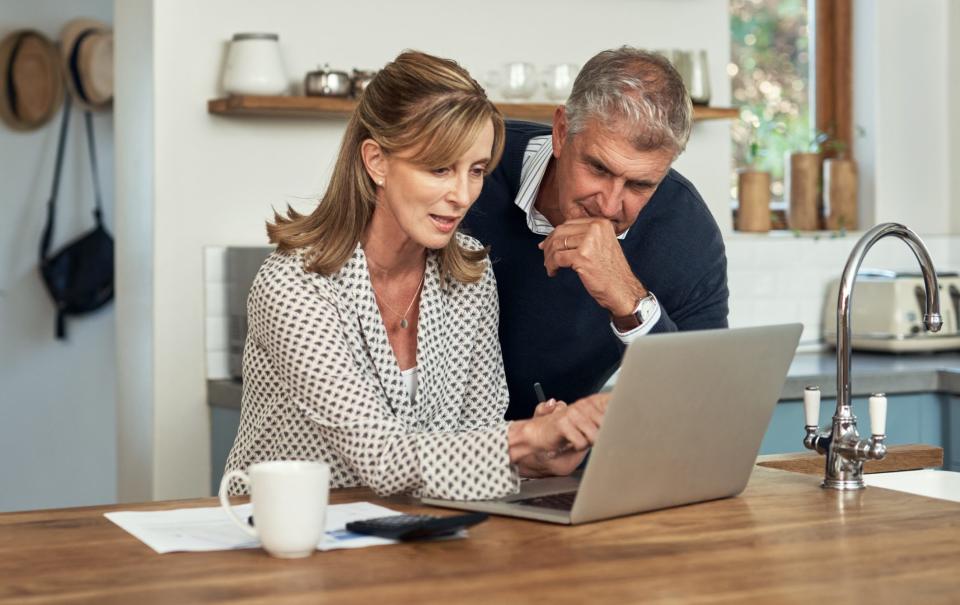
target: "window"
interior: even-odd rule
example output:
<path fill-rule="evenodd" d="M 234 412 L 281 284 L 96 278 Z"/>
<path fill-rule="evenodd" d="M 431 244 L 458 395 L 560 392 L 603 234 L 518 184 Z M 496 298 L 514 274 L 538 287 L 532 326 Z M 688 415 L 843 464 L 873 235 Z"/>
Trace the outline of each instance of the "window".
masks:
<path fill-rule="evenodd" d="M 834 144 L 823 150 L 825 157 L 840 149 L 851 150 L 852 134 L 852 0 L 730 0 L 731 60 L 728 70 L 731 77 L 733 104 L 741 109 L 741 118 L 732 126 L 733 168 L 731 179 L 731 199 L 737 199 L 736 168 L 751 166 L 772 173 L 772 208 L 779 217 L 773 228 L 784 228 L 784 160 L 788 152 L 812 150 L 818 138 L 828 137 Z"/>
<path fill-rule="evenodd" d="M 728 68 L 731 77 L 733 104 L 741 109 L 741 119 L 734 122 L 732 132 L 734 170 L 731 177 L 731 199 L 737 199 L 737 168 L 749 166 L 771 173 L 771 191 L 775 209 L 782 206 L 784 191 L 784 158 L 790 151 L 807 149 L 811 144 L 811 76 L 812 51 L 810 43 L 807 0 L 730 0 L 732 60 Z"/>

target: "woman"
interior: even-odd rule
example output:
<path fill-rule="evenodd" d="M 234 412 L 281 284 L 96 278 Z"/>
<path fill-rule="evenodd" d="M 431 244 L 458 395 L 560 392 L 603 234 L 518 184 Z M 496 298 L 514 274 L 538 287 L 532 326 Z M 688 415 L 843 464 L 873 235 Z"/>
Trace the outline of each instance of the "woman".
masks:
<path fill-rule="evenodd" d="M 570 406 L 550 403 L 533 420 L 504 423 L 507 393 L 497 334 L 498 308 L 494 278 L 485 250 L 474 240 L 457 232 L 459 222 L 480 193 L 484 176 L 495 167 L 504 145 L 503 119 L 481 89 L 456 62 L 407 51 L 378 73 L 365 91 L 347 127 L 329 187 L 314 213 L 304 216 L 290 210 L 266 227 L 271 241 L 279 247 L 263 264 L 249 293 L 241 423 L 226 469 L 244 468 L 260 460 L 313 459 L 329 462 L 333 487 L 368 485 L 380 494 L 406 492 L 443 498 L 476 499 L 500 497 L 518 489 L 518 470 L 528 475 L 571 471 L 594 440 L 604 403 L 592 400 Z"/>

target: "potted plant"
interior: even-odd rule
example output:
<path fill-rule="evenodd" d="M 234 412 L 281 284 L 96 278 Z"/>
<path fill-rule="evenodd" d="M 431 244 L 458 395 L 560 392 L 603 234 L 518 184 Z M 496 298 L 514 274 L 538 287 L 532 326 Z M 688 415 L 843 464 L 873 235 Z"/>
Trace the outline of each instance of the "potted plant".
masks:
<path fill-rule="evenodd" d="M 788 206 L 788 226 L 792 231 L 813 231 L 821 229 L 822 202 L 821 195 L 821 168 L 822 162 L 821 145 L 828 139 L 826 134 L 817 132 L 805 146 L 805 150 L 790 152 L 786 164 L 784 188 L 787 194 Z"/>
<path fill-rule="evenodd" d="M 858 175 L 856 162 L 849 156 L 847 143 L 841 139 L 830 139 L 824 145 L 824 150 L 832 156 L 824 160 L 822 171 L 824 199 L 823 214 L 826 228 L 841 232 L 857 228 L 857 209 Z M 857 133 L 862 136 L 864 130 L 857 126 Z"/>
<path fill-rule="evenodd" d="M 736 217 L 735 227 L 738 231 L 753 232 L 768 232 L 771 227 L 770 205 L 771 197 L 771 175 L 769 171 L 759 169 L 760 150 L 758 141 L 755 133 L 749 146 L 746 160 L 747 166 L 738 171 L 738 194 L 739 206 Z"/>

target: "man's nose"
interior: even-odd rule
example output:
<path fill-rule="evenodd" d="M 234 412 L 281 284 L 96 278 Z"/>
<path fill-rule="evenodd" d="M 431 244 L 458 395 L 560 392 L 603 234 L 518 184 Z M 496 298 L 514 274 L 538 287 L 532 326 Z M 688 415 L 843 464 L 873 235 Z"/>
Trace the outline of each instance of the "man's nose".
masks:
<path fill-rule="evenodd" d="M 599 198 L 598 205 L 601 215 L 608 220 L 613 220 L 619 218 L 623 204 L 623 197 L 625 193 L 625 183 L 621 182 L 617 179 L 612 179 L 611 183 L 607 189 Z"/>

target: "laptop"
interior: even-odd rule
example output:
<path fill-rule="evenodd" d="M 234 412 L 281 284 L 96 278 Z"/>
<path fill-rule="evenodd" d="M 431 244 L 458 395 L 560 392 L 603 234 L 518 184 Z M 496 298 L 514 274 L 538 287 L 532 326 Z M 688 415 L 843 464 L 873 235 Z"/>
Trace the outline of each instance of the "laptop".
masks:
<path fill-rule="evenodd" d="M 794 324 L 649 335 L 635 340 L 627 349 L 599 434 L 582 472 L 569 476 L 524 480 L 519 493 L 498 500 L 459 501 L 423 498 L 423 504 L 566 524 L 577 524 L 704 501 L 735 496 L 745 489 L 800 337 L 802 324 Z"/>

